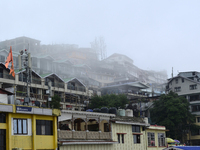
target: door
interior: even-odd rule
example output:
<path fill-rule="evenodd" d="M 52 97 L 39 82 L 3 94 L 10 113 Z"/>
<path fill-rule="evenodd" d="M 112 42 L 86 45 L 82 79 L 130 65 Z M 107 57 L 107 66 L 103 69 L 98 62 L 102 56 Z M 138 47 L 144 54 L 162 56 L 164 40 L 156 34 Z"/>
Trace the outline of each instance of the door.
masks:
<path fill-rule="evenodd" d="M 0 150 L 6 150 L 6 129 L 0 129 L 0 140 L 1 138 L 0 143 Z"/>

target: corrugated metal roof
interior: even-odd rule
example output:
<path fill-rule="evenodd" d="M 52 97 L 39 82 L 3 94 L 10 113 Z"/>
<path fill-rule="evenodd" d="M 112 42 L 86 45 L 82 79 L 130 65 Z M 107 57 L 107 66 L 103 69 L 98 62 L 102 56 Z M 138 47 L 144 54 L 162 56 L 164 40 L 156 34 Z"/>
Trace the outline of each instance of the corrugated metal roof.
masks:
<path fill-rule="evenodd" d="M 44 78 L 51 75 L 52 74 L 54 73 L 47 73 L 45 74 L 39 75 L 43 78 Z"/>

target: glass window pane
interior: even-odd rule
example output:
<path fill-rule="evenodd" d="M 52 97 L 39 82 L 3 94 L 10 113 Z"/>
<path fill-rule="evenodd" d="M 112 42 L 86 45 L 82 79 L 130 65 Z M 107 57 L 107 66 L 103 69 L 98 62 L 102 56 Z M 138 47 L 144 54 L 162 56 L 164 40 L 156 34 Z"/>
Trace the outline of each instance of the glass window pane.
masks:
<path fill-rule="evenodd" d="M 132 135 L 134 136 L 134 143 L 137 143 L 137 139 L 136 141 L 137 138 L 136 135 Z"/>
<path fill-rule="evenodd" d="M 21 119 L 18 119 L 18 133 L 21 134 L 22 134 L 22 123 Z"/>
<path fill-rule="evenodd" d="M 42 135 L 45 135 L 45 125 L 42 125 L 41 127 L 41 131 Z"/>
<path fill-rule="evenodd" d="M 23 120 L 23 134 L 27 134 L 27 120 Z"/>
<path fill-rule="evenodd" d="M 17 134 L 17 120 L 15 118 L 13 121 L 14 134 Z"/>

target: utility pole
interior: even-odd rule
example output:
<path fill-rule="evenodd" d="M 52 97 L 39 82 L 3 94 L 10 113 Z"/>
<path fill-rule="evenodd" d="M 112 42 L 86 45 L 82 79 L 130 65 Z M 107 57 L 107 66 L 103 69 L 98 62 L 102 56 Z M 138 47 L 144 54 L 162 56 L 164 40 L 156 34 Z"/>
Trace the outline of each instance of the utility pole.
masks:
<path fill-rule="evenodd" d="M 31 84 L 31 57 L 30 53 L 27 52 L 27 49 L 23 50 L 21 50 L 20 53 L 19 57 L 18 55 L 19 66 L 19 70 L 22 70 L 22 66 L 21 62 L 23 59 L 23 64 L 24 68 L 23 69 L 25 68 L 26 70 L 26 74 L 25 72 L 26 78 L 26 89 L 27 87 L 26 92 L 26 97 L 24 99 L 24 105 L 28 105 L 30 102 L 30 95 L 29 88 L 29 84 Z M 25 57 L 24 55 L 22 54 L 25 54 Z M 24 58 L 22 57 L 24 56 Z"/>

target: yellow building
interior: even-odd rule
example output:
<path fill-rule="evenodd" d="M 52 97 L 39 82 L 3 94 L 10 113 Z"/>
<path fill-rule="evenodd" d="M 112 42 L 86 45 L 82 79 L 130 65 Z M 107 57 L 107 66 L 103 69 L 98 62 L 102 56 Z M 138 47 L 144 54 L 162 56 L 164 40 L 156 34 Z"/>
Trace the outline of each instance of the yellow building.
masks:
<path fill-rule="evenodd" d="M 57 118 L 60 114 L 60 110 L 53 109 L 49 109 L 34 107 L 6 104 L 0 104 L 0 138 L 1 140 L 0 145 L 0 149 L 3 150 L 21 149 L 26 150 L 40 150 L 45 149 L 56 150 L 57 148 Z"/>
<path fill-rule="evenodd" d="M 112 136 L 114 141 L 118 141 L 118 144 L 113 145 L 113 150 L 132 150 L 130 149 L 139 150 L 146 150 L 147 147 L 146 144 L 145 130 L 149 125 L 146 119 L 136 117 L 118 116 L 116 116 L 116 117 L 112 119 Z"/>
<path fill-rule="evenodd" d="M 165 127 L 166 126 L 162 126 L 152 125 L 145 130 L 145 131 L 147 146 L 147 150 L 162 150 L 167 147 L 166 141 L 165 139 L 166 135 L 165 132 L 167 131 Z"/>

